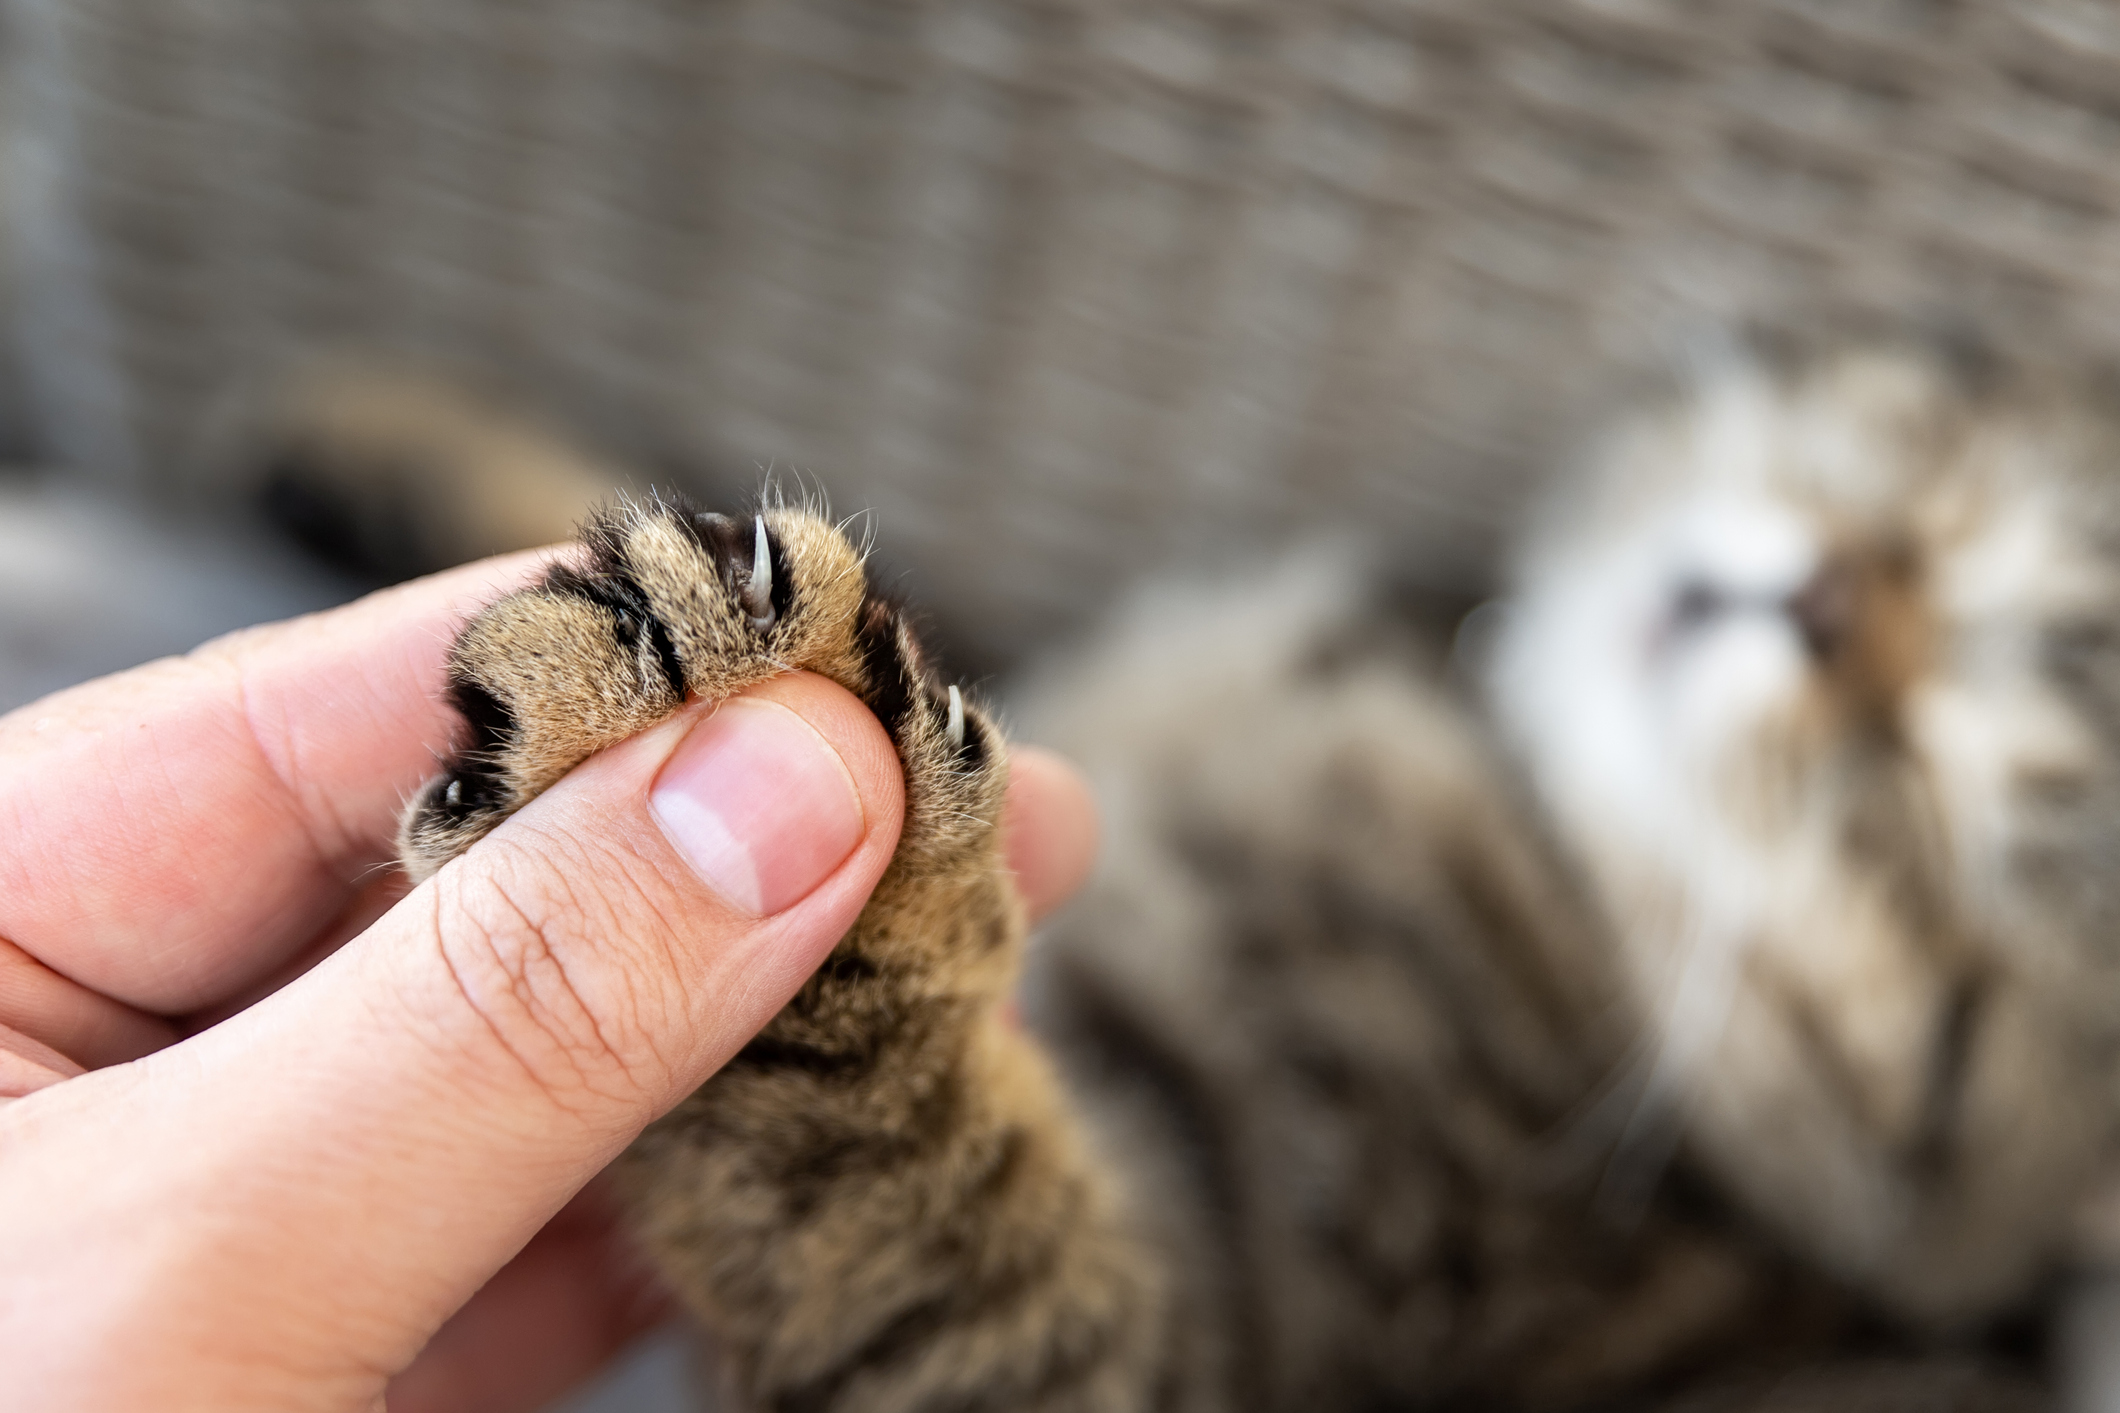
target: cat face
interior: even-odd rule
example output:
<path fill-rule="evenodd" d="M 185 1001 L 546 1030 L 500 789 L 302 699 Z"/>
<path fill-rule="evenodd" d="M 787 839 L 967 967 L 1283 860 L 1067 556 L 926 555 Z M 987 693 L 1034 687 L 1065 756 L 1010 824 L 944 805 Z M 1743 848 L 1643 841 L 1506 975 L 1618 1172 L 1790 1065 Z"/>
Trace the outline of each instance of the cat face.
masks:
<path fill-rule="evenodd" d="M 2108 541 L 2120 474 L 2101 424 L 2057 398 L 1972 391 L 1912 357 L 1869 353 L 1786 373 L 1735 367 L 1614 435 L 1529 544 L 1491 673 L 1499 707 L 1546 805 L 1604 900 L 1646 1035 L 1636 1108 L 1667 1106 L 1682 1119 L 1689 1146 L 1787 1235 L 1891 1302 L 1945 1319 L 1977 1310 L 2025 1281 L 2056 1243 L 2108 1129 L 2107 1042 L 2120 1022 L 2106 877 L 2120 877 L 2120 791 L 2115 788 L 2116 671 L 2107 636 L 2120 621 L 2120 585 Z"/>

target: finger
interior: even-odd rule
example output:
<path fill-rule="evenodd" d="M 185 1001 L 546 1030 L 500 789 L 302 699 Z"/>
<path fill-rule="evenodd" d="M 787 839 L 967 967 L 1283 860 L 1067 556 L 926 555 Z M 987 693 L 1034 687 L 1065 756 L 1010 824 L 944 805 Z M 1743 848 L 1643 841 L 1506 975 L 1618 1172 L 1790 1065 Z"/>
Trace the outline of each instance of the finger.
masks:
<path fill-rule="evenodd" d="M 0 1024 L 0 1102 L 19 1098 L 84 1072 L 82 1067 L 33 1038 Z"/>
<path fill-rule="evenodd" d="M 390 1413 L 532 1413 L 570 1391 L 670 1313 L 666 1297 L 620 1235 L 608 1205 L 590 1201 L 594 1188 L 575 1201 L 451 1320 L 389 1389 Z M 1038 748 L 1014 747 L 1004 829 L 1006 851 L 1034 917 L 1046 914 L 1080 886 L 1095 851 L 1096 821 L 1087 786 L 1071 762 Z"/>
<path fill-rule="evenodd" d="M 1080 771 L 1062 756 L 1040 748 L 1019 745 L 1011 748 L 1009 790 L 1002 821 L 1004 847 L 1019 890 L 1034 921 L 1051 913 L 1086 881 L 1095 860 L 1098 838 L 1098 821 L 1091 792 Z"/>
<path fill-rule="evenodd" d="M 168 1023 L 106 998 L 55 972 L 0 937 L 0 1027 L 8 1027 L 51 1048 L 83 1068 L 96 1068 L 137 1058 L 175 1041 L 178 1032 Z"/>
<path fill-rule="evenodd" d="M 340 912 L 316 935 L 266 975 L 237 992 L 200 1011 L 177 1018 L 175 1028 L 185 1035 L 195 1034 L 241 1012 L 301 976 L 380 919 L 388 910 L 409 893 L 412 885 L 402 868 L 393 863 L 371 871 Z"/>
<path fill-rule="evenodd" d="M 15 1294 L 32 1317 L 9 1325 L 0 1359 L 17 1387 L 60 1388 L 81 1405 L 244 1410 L 334 1398 L 335 1406 L 364 1407 L 453 1312 L 651 1119 L 698 1085 L 780 1007 L 851 924 L 896 846 L 904 786 L 888 736 L 855 697 L 818 677 L 795 673 L 712 709 L 695 707 L 586 763 L 313 970 L 227 1023 L 141 1061 L 53 1086 L 0 1109 L 0 1152 L 36 1156 L 0 1165 L 0 1306 Z M 35 1295 L 6 1289 L 9 1269 L 40 1272 Z"/>
<path fill-rule="evenodd" d="M 56 694 L 0 718 L 0 933 L 51 971 L 142 1012 L 172 1014 L 194 1010 L 259 980 L 339 910 L 362 870 L 387 857 L 397 812 L 458 727 L 441 698 L 448 645 L 468 614 L 523 582 L 549 552 L 501 558 L 376 594 L 341 609 L 231 635 L 198 650 Z"/>
<path fill-rule="evenodd" d="M 390 1413 L 537 1413 L 590 1377 L 639 1337 L 671 1317 L 673 1305 L 644 1258 L 623 1236 L 608 1195 L 593 1183 L 550 1223 L 460 1311 L 450 1319 L 405 1372 L 390 1382 L 386 1402 Z"/>

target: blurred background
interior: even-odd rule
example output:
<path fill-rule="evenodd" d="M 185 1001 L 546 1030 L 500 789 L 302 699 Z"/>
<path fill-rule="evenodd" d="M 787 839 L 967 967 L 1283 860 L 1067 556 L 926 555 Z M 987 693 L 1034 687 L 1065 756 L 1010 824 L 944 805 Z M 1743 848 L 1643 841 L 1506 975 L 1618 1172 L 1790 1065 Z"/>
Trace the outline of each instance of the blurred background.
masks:
<path fill-rule="evenodd" d="M 4 0 L 5 256 L 0 442 L 17 471 L 0 496 L 0 581 L 0 703 L 422 565 L 416 557 L 333 577 L 250 530 L 272 488 L 245 411 L 298 371 L 346 358 L 419 368 L 529 409 L 642 484 L 682 482 L 720 500 L 753 494 L 770 468 L 876 514 L 880 542 L 966 672 L 999 673 L 1087 619 L 1135 576 L 1268 549 L 1316 526 L 1354 524 L 1385 541 L 1408 578 L 1476 593 L 1526 491 L 1636 380 L 1735 322 L 1799 329 L 1963 325 L 2026 353 L 2103 358 L 2120 345 L 2120 12 L 2089 0 L 343 0 Z"/>
<path fill-rule="evenodd" d="M 421 537 L 416 499 L 347 545 L 330 532 L 361 512 L 289 483 L 269 412 L 290 382 L 352 364 L 457 385 L 530 414 L 622 479 L 741 501 L 772 472 L 874 515 L 880 544 L 963 671 L 999 676 L 1084 624 L 1135 579 L 1259 554 L 1317 530 L 1358 527 L 1412 584 L 1475 595 L 1489 582 L 1508 523 L 1541 476 L 1639 384 L 1727 329 L 1974 332 L 2024 360 L 2110 362 L 2120 341 L 2120 9 L 2092 0 L 347 0 L 343 0 L 0 0 L 0 683 L 0 708 L 241 624 L 326 604 L 484 541 Z M 572 519 L 567 490 L 500 477 L 477 505 L 536 501 L 508 534 Z M 620 1379 L 674 1368 L 666 1348 Z"/>

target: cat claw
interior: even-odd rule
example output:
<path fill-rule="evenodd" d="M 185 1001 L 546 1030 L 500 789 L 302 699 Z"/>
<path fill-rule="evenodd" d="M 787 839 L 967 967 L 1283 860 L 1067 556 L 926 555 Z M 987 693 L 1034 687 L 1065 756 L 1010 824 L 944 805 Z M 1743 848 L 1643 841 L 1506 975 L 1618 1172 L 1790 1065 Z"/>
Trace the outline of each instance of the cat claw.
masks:
<path fill-rule="evenodd" d="M 950 743 L 953 750 L 962 748 L 965 734 L 965 721 L 963 701 L 959 688 L 952 684 L 948 689 L 949 712 L 947 730 Z"/>
<path fill-rule="evenodd" d="M 770 598 L 773 586 L 771 552 L 762 516 L 754 517 L 755 532 L 754 558 L 748 581 L 740 596 L 742 602 L 750 617 L 750 625 L 755 631 L 763 632 L 772 627 L 777 617 Z"/>

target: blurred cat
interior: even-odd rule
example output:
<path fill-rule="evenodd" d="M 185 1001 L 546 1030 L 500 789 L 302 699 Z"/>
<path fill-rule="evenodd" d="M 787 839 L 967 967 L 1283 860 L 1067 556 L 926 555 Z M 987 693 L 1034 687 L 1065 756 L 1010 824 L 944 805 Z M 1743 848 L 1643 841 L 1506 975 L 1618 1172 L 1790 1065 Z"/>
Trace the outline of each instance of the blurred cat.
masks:
<path fill-rule="evenodd" d="M 1408 1389 L 1456 1389 L 1491 1308 L 1558 1298 L 1568 1277 L 1509 1264 L 1562 1249 L 1548 1230 L 1507 1257 L 1474 1236 L 1496 1194 L 1538 1193 L 1542 1220 L 1644 1251 L 1664 1221 L 1709 1216 L 1723 1283 L 1671 1284 L 1631 1328 L 1676 1340 L 1689 1321 L 1737 1335 L 1714 1359 L 1766 1358 L 1780 1327 L 1757 1314 L 1768 1267 L 1738 1240 L 1749 1229 L 1863 1311 L 1855 1325 L 1807 1327 L 1809 1360 L 1895 1338 L 1975 1349 L 1981 1332 L 2038 1301 L 2081 1246 L 2114 1136 L 2115 878 L 2120 878 L 2120 487 L 2113 425 L 2084 394 L 1889 351 L 1723 364 L 1605 438 L 1524 537 L 1509 592 L 1459 631 L 1458 681 L 1393 632 L 1370 573 L 1327 553 L 1261 582 L 1165 590 L 1141 600 L 1079 661 L 1049 671 L 1022 700 L 1025 729 L 1088 763 L 1111 819 L 1107 860 L 1088 900 L 1060 921 L 1044 958 L 1049 1000 L 1088 1053 L 1156 1053 L 1157 1064 L 1100 1069 L 1136 1151 L 1171 1132 L 1215 1135 L 1188 1181 L 1216 1172 L 1240 1195 L 1196 1242 L 1229 1251 L 1263 1295 L 1246 1325 L 1251 1358 L 1343 1370 L 1386 1348 L 1403 1372 L 1418 1363 L 1407 1322 L 1420 1309 L 1440 1356 Z M 1524 1056 L 1566 1035 L 1552 1087 L 1527 1103 Z M 1495 900 L 1553 899 L 1541 928 Z M 1836 1403 L 1872 1407 L 1897 1373 Z M 1493 884 L 1509 857 L 1538 865 Z"/>
<path fill-rule="evenodd" d="M 1893 352 L 1731 363 L 1610 436 L 1524 543 L 1513 594 L 1460 629 L 1459 673 L 1348 554 L 1299 557 L 1273 573 L 1147 592 L 1074 658 L 1053 661 L 1015 697 L 1029 734 L 1070 750 L 1099 784 L 1109 832 L 1101 876 L 1033 953 L 1025 1013 L 1061 1062 L 1062 1092 L 991 1021 L 1021 932 L 991 850 L 1002 763 L 985 720 L 942 683 L 827 521 L 795 507 L 734 520 L 659 501 L 595 521 L 587 560 L 476 620 L 458 649 L 458 686 L 479 734 L 407 821 L 416 869 L 433 870 L 601 739 L 551 702 L 627 701 L 626 730 L 700 691 L 796 663 L 834 674 L 878 706 L 951 851 L 908 859 L 820 976 L 744 1058 L 655 1128 L 627 1161 L 639 1229 L 683 1295 L 728 1340 L 739 1398 L 770 1408 L 1374 1409 L 1384 1407 L 2021 1408 L 2043 1401 L 2036 1353 L 1992 1338 L 2027 1321 L 2079 1245 L 2111 1145 L 2115 1018 L 2106 880 L 2120 864 L 2113 433 L 2088 398 Z M 991 949 L 967 970 L 968 918 Z"/>

